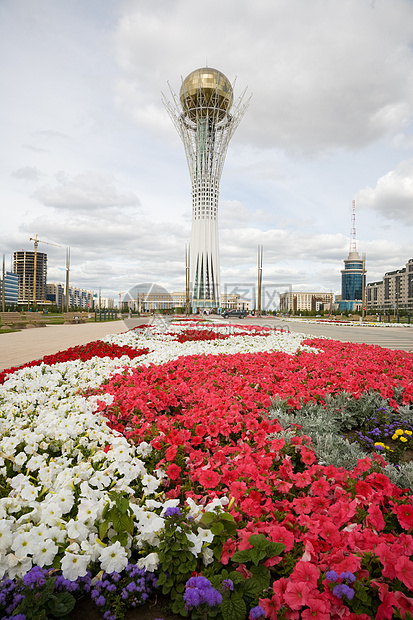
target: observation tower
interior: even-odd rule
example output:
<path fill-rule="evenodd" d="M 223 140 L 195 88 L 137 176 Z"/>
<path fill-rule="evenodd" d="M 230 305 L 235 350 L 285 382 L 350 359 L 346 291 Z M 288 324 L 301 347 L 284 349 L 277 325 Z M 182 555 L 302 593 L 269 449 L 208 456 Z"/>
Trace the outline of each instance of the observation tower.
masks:
<path fill-rule="evenodd" d="M 244 102 L 246 88 L 234 104 L 233 99 L 233 86 L 225 75 L 216 69 L 205 67 L 191 72 L 182 82 L 178 97 L 170 86 L 172 101 L 168 101 L 163 95 L 163 102 L 183 142 L 185 150 L 192 186 L 192 220 L 190 254 L 190 278 L 193 308 L 216 308 L 220 306 L 220 270 L 218 224 L 218 208 L 219 184 L 229 142 L 249 104 L 249 98 Z"/>

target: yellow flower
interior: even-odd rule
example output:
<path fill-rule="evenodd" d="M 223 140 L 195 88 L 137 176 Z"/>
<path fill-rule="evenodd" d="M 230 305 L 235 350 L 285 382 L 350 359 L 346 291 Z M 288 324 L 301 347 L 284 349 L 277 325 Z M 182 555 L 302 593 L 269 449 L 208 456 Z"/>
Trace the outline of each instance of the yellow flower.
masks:
<path fill-rule="evenodd" d="M 398 437 L 399 436 L 395 433 L 394 435 L 393 433 L 392 440 L 396 440 Z"/>
<path fill-rule="evenodd" d="M 411 435 L 413 434 L 411 430 L 405 430 L 404 432 L 406 433 L 404 434 Z"/>
<path fill-rule="evenodd" d="M 399 429 L 395 431 L 395 435 L 398 436 L 403 434 L 403 430 L 401 429 Z"/>
<path fill-rule="evenodd" d="M 407 442 L 408 440 L 404 437 L 400 437 L 400 440 L 403 442 Z"/>

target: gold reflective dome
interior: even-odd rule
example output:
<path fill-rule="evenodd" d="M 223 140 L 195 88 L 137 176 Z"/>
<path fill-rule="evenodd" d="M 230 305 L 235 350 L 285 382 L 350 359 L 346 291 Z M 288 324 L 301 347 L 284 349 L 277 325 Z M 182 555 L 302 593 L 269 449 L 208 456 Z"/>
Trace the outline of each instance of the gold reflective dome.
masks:
<path fill-rule="evenodd" d="M 231 84 L 227 77 L 222 73 L 215 69 L 206 67 L 195 70 L 186 77 L 182 84 L 180 91 L 180 100 L 183 110 L 187 113 L 191 120 L 195 121 L 199 116 L 200 109 L 202 114 L 202 110 L 215 110 L 214 116 L 218 115 L 218 120 L 222 119 L 231 106 L 233 101 L 233 92 Z"/>

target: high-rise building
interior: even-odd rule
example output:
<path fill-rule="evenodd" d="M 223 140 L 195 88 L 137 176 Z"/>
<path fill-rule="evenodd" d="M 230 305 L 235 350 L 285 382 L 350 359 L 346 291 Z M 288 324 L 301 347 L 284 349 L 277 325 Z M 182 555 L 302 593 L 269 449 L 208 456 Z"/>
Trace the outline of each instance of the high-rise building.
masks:
<path fill-rule="evenodd" d="M 352 309 L 351 302 L 363 300 L 363 277 L 365 278 L 364 262 L 357 251 L 356 244 L 355 209 L 355 201 L 352 202 L 352 224 L 350 236 L 350 245 L 348 258 L 344 260 L 344 268 L 341 272 L 341 301 L 338 302 L 340 311 L 346 308 Z"/>
<path fill-rule="evenodd" d="M 190 275 L 193 308 L 211 308 L 220 306 L 220 269 L 218 227 L 218 207 L 219 185 L 228 145 L 249 103 L 249 99 L 244 103 L 245 90 L 233 106 L 233 88 L 227 77 L 216 69 L 205 67 L 193 71 L 183 80 L 178 98 L 171 88 L 173 102 L 162 99 L 184 144 L 192 186 L 192 222 L 190 252 Z"/>
<path fill-rule="evenodd" d="M 46 297 L 47 261 L 47 254 L 42 252 L 26 251 L 23 250 L 14 252 L 13 257 L 13 271 L 18 274 L 19 279 L 18 292 L 18 304 L 34 304 L 38 301 L 44 301 Z M 36 281 L 36 285 L 34 287 L 34 281 Z"/>
<path fill-rule="evenodd" d="M 366 284 L 366 305 L 368 309 L 387 312 L 403 310 L 413 311 L 413 259 L 410 259 L 403 268 L 385 273 L 382 280 Z"/>
<path fill-rule="evenodd" d="M 86 309 L 88 308 L 92 309 L 94 307 L 93 296 L 94 295 L 93 291 L 79 288 L 70 285 L 68 293 L 69 294 L 68 305 L 69 307 L 73 307 Z M 59 307 L 63 307 L 66 303 L 65 296 L 65 286 L 61 283 L 47 283 L 46 288 L 47 300 Z"/>
<path fill-rule="evenodd" d="M 316 292 L 299 292 L 289 291 L 280 294 L 280 312 L 291 312 L 296 313 L 300 311 L 308 311 L 331 310 L 334 302 L 334 293 Z"/>
<path fill-rule="evenodd" d="M 363 283 L 363 261 L 356 250 L 355 252 L 350 252 L 348 258 L 344 260 L 345 268 L 341 271 L 342 277 L 342 284 L 341 288 L 342 292 L 341 297 L 343 301 L 351 300 L 353 301 L 358 300 L 362 301 Z"/>
<path fill-rule="evenodd" d="M 4 286 L 4 299 L 5 305 L 11 305 L 15 306 L 18 302 L 18 283 L 19 281 L 18 274 L 12 272 L 6 271 L 4 275 L 4 282 L 0 280 L 0 304 L 3 300 L 3 284 Z"/>

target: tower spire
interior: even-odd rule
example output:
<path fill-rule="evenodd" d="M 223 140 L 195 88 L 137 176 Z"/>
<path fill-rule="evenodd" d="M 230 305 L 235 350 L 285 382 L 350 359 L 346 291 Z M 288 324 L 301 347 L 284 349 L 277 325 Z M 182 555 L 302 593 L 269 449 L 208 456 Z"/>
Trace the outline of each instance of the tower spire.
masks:
<path fill-rule="evenodd" d="M 351 229 L 350 232 L 350 246 L 349 250 L 350 254 L 355 253 L 357 252 L 356 241 L 356 224 L 355 215 L 356 207 L 355 200 L 353 200 L 352 203 Z"/>

